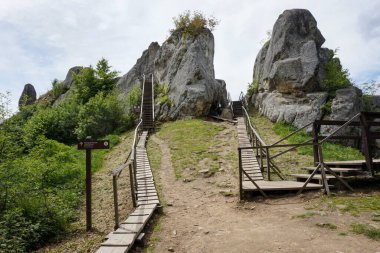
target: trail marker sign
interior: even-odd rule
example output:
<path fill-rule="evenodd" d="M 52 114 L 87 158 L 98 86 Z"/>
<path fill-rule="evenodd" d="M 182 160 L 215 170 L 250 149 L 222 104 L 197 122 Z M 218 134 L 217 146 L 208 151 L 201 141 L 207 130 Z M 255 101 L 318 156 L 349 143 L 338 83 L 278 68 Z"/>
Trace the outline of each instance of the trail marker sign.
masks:
<path fill-rule="evenodd" d="M 92 170 L 91 159 L 91 150 L 94 149 L 108 149 L 110 148 L 110 144 L 109 140 L 92 140 L 91 137 L 87 137 L 86 139 L 79 142 L 77 148 L 78 146 L 78 150 L 86 150 L 86 227 L 87 231 L 91 230 L 92 226 L 91 211 L 91 195 L 92 189 L 91 191 L 92 186 L 91 179 Z"/>

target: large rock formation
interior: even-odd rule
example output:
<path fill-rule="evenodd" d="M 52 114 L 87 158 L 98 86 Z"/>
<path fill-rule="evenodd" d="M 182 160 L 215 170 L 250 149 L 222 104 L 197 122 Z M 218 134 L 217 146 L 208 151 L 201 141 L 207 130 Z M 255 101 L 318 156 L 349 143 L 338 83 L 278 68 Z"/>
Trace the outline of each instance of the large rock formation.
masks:
<path fill-rule="evenodd" d="M 327 97 L 327 93 L 321 92 L 320 88 L 325 76 L 324 66 L 328 58 L 327 54 L 329 49 L 320 48 L 325 40 L 321 33 L 317 27 L 317 22 L 308 10 L 300 9 L 285 10 L 279 17 L 273 28 L 272 37 L 263 47 L 258 54 L 255 63 L 253 77 L 253 82 L 258 84 L 258 93 L 254 94 L 251 99 L 252 103 L 259 109 L 261 113 L 268 117 L 273 121 L 279 121 L 283 120 L 298 127 L 305 125 L 316 119 L 320 119 L 323 115 L 321 105 L 325 103 Z"/>
<path fill-rule="evenodd" d="M 81 66 L 75 66 L 71 68 L 70 68 L 66 76 L 65 80 L 63 82 L 63 86 L 64 86 L 66 91 L 70 89 L 74 82 L 73 76 L 74 72 L 75 74 L 79 74 L 82 71 L 83 67 Z"/>
<path fill-rule="evenodd" d="M 148 76 L 154 73 L 154 63 L 157 53 L 160 48 L 159 44 L 157 42 L 153 42 L 149 45 L 148 49 L 143 52 L 141 57 L 137 61 L 131 70 L 126 74 L 120 78 L 116 85 L 116 86 L 120 88 L 126 92 L 128 92 L 133 86 L 141 84 L 142 76 L 144 75 Z"/>
<path fill-rule="evenodd" d="M 21 107 L 25 105 L 29 105 L 35 102 L 37 98 L 36 97 L 36 93 L 35 89 L 33 85 L 28 83 L 28 84 L 25 85 L 22 93 L 19 99 L 19 100 L 18 104 L 20 108 Z"/>
<path fill-rule="evenodd" d="M 166 104 L 159 105 L 156 110 L 157 116 L 162 119 L 172 119 L 181 118 L 189 116 L 204 116 L 209 114 L 211 107 L 220 105 L 224 107 L 227 103 L 227 94 L 224 81 L 215 79 L 213 62 L 214 54 L 214 38 L 210 30 L 206 29 L 201 33 L 195 36 L 189 35 L 185 35 L 179 30 L 173 32 L 169 38 L 165 41 L 161 47 L 156 43 L 152 43 L 135 65 L 129 72 L 120 79 L 117 85 L 121 88 L 127 91 L 138 82 L 142 75 L 154 73 L 155 82 L 159 85 L 167 85 L 170 87 L 168 95 L 171 102 L 170 105 Z"/>

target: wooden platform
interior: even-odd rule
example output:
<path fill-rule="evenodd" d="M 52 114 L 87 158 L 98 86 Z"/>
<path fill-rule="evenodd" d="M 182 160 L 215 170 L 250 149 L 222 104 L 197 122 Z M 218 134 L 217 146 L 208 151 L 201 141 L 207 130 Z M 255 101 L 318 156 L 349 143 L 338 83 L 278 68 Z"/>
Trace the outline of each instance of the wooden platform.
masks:
<path fill-rule="evenodd" d="M 260 167 L 253 149 L 243 149 L 241 155 L 242 167 L 254 181 L 262 191 L 286 191 L 297 190 L 301 189 L 304 183 L 303 182 L 289 181 L 268 181 L 264 180 Z M 240 117 L 237 118 L 238 124 L 237 126 L 238 134 L 239 147 L 252 147 L 245 127 L 244 118 Z M 259 189 L 249 180 L 247 176 L 243 175 L 242 190 L 245 192 L 259 191 Z M 310 190 L 315 189 L 321 189 L 322 185 L 319 184 L 309 183 L 306 188 Z"/>
<path fill-rule="evenodd" d="M 301 189 L 304 183 L 303 182 L 289 181 L 266 181 L 263 180 L 254 182 L 264 191 L 273 191 L 286 190 L 288 191 L 293 190 L 297 190 Z M 243 185 L 244 191 L 258 191 L 257 187 L 251 182 L 243 182 Z M 309 183 L 306 188 L 307 189 L 321 189 L 322 185 L 317 184 Z"/>
<path fill-rule="evenodd" d="M 331 166 L 361 166 L 366 164 L 366 161 L 364 160 L 353 160 L 351 161 L 329 161 L 325 162 L 326 165 Z M 376 164 L 380 164 L 380 159 L 373 159 L 373 163 Z"/>
<path fill-rule="evenodd" d="M 117 230 L 110 233 L 107 240 L 101 244 L 101 246 L 96 253 L 124 253 L 129 251 L 137 238 L 159 205 L 159 200 L 153 177 L 145 145 L 147 140 L 148 132 L 144 131 L 140 137 L 139 143 L 137 145 L 136 157 L 137 157 L 136 163 L 137 165 L 136 173 L 137 193 L 137 207 L 129 216 L 126 220 L 122 222 Z"/>

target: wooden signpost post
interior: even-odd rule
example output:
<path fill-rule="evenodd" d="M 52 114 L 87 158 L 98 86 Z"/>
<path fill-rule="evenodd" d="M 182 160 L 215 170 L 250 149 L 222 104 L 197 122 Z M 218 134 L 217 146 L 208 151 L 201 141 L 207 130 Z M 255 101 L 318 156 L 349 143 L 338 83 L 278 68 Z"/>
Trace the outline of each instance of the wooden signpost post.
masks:
<path fill-rule="evenodd" d="M 91 230 L 92 226 L 91 211 L 91 175 L 92 171 L 91 167 L 91 150 L 94 149 L 109 149 L 110 147 L 109 140 L 91 140 L 91 137 L 87 137 L 86 139 L 79 142 L 78 145 L 78 150 L 86 150 L 86 227 L 87 231 Z"/>

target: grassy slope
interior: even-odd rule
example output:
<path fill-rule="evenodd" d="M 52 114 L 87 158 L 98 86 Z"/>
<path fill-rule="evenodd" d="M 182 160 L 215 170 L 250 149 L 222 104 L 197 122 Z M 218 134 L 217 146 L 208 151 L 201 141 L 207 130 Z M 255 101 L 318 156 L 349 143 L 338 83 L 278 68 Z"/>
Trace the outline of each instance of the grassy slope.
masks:
<path fill-rule="evenodd" d="M 273 123 L 267 118 L 259 114 L 256 110 L 252 109 L 250 112 L 252 122 L 257 129 L 260 135 L 266 143 L 268 145 L 272 144 L 291 133 L 295 130 L 293 127 L 283 123 Z M 313 165 L 313 153 L 311 145 L 305 147 L 301 147 L 294 151 L 289 152 L 275 159 L 275 164 L 286 174 L 304 172 L 300 168 Z M 364 159 L 360 152 L 358 150 L 340 145 L 331 143 L 325 143 L 323 146 L 324 158 L 327 160 L 353 160 Z M 287 144 L 301 143 L 311 138 L 312 137 L 304 132 L 300 132 L 282 143 Z M 284 148 L 278 148 L 270 150 L 272 155 L 284 150 Z"/>
<path fill-rule="evenodd" d="M 219 169 L 218 159 L 217 155 L 213 153 L 207 152 L 213 143 L 212 140 L 218 132 L 225 128 L 221 125 L 216 125 L 197 119 L 192 120 L 181 120 L 163 124 L 158 134 L 159 138 L 168 142 L 169 146 L 173 152 L 172 153 L 172 160 L 175 172 L 177 178 L 181 178 L 183 172 L 186 168 L 197 170 L 197 166 L 200 161 L 204 159 L 208 159 L 209 167 L 213 170 Z"/>
<path fill-rule="evenodd" d="M 78 220 L 73 223 L 70 228 L 69 233 L 63 240 L 47 246 L 36 252 L 94 252 L 99 246 L 109 232 L 113 230 L 114 222 L 114 217 L 112 183 L 112 178 L 108 174 L 111 170 L 117 167 L 126 160 L 129 151 L 133 140 L 133 131 L 129 131 L 120 137 L 120 143 L 112 148 L 109 152 L 102 150 L 93 151 L 93 164 L 96 168 L 97 172 L 93 174 L 93 180 L 92 184 L 93 192 L 92 200 L 93 224 L 94 230 L 88 234 L 85 230 L 85 196 L 83 196 Z M 124 171 L 118 181 L 119 193 L 119 211 L 121 216 L 121 220 L 125 218 L 132 208 L 132 204 L 130 200 L 129 191 L 129 173 Z M 126 195 L 128 201 L 123 201 Z"/>
<path fill-rule="evenodd" d="M 360 234 L 375 240 L 380 240 L 380 231 L 378 223 L 380 220 L 380 194 L 377 190 L 368 194 L 355 193 L 342 196 L 322 197 L 313 200 L 306 205 L 305 209 L 314 211 L 301 214 L 295 218 L 311 219 L 315 216 L 329 216 L 336 217 L 336 212 L 343 214 L 348 214 L 352 216 L 351 223 L 347 224 L 348 230 L 356 234 Z M 265 117 L 259 115 L 257 111 L 251 110 L 252 122 L 267 145 L 271 144 L 293 132 L 295 128 L 283 123 L 273 123 Z M 288 173 L 305 172 L 298 169 L 304 166 L 310 166 L 313 162 L 313 152 L 311 147 L 307 146 L 298 148 L 297 150 L 276 158 L 276 163 L 284 173 Z M 360 152 L 356 149 L 332 143 L 325 143 L 323 146 L 324 158 L 327 160 L 359 160 L 364 158 Z M 304 132 L 300 132 L 287 140 L 285 143 L 300 143 L 312 138 Z M 332 229 L 336 229 L 336 225 L 329 222 L 319 223 L 315 225 L 326 227 Z M 342 235 L 348 234 L 345 231 Z"/>

